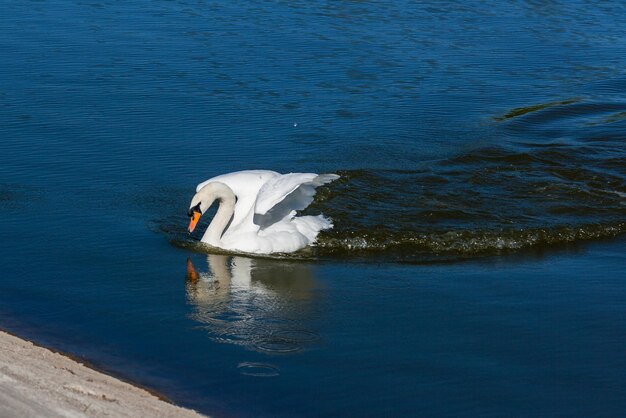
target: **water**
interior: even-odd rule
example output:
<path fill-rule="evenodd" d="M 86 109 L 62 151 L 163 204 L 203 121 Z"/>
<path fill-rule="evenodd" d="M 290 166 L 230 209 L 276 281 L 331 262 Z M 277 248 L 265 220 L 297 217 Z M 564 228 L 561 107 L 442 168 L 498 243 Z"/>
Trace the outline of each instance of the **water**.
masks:
<path fill-rule="evenodd" d="M 0 22 L 0 272 L 0 327 L 84 358 L 114 374 L 157 389 L 176 402 L 215 416 L 396 416 L 431 415 L 616 416 L 626 407 L 624 347 L 626 216 L 625 114 L 626 9 L 621 2 L 431 2 L 232 2 L 8 1 Z M 261 258 L 209 253 L 185 232 L 187 206 L 196 184 L 217 174 L 248 168 L 339 173 L 342 179 L 322 189 L 309 212 L 332 216 L 336 228 L 322 235 L 318 246 L 289 256 Z"/>

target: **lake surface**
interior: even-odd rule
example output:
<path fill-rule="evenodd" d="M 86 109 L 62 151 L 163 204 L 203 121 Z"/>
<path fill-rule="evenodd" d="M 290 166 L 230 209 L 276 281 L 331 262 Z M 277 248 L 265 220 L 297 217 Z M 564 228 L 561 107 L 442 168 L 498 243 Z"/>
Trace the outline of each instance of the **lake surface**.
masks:
<path fill-rule="evenodd" d="M 626 7 L 623 2 L 489 1 L 388 2 L 174 1 L 6 1 L 0 26 L 0 327 L 81 357 L 114 374 L 158 390 L 177 403 L 214 416 L 617 416 L 626 409 L 626 128 Z M 216 175 L 244 169 L 339 173 L 342 179 L 322 188 L 308 213 L 324 213 L 333 219 L 336 228 L 321 235 L 317 246 L 291 255 L 261 258 L 205 253 L 196 234 L 188 237 L 186 212 L 196 184 Z"/>

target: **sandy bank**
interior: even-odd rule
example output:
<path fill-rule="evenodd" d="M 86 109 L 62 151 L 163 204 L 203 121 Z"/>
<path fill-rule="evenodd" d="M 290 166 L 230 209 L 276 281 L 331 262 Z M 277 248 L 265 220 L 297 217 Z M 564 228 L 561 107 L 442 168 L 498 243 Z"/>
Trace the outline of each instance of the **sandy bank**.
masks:
<path fill-rule="evenodd" d="M 203 416 L 193 411 L 174 406 L 159 399 L 147 391 L 91 369 L 64 356 L 0 331 L 0 417 L 153 417 L 157 418 L 166 417 L 197 418 Z"/>

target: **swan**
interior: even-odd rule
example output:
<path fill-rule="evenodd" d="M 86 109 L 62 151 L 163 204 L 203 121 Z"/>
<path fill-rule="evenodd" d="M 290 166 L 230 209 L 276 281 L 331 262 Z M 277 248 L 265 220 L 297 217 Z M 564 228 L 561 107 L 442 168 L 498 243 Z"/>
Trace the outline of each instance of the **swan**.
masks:
<path fill-rule="evenodd" d="M 200 241 L 212 246 L 231 251 L 259 254 L 282 253 L 293 252 L 315 243 L 316 237 L 321 230 L 332 228 L 332 221 L 322 215 L 314 216 L 297 216 L 296 211 L 306 208 L 313 200 L 317 187 L 340 178 L 335 174 L 296 173 L 282 174 L 267 170 L 246 170 L 217 176 L 200 183 L 196 188 L 196 192 L 191 201 L 188 213 L 190 220 L 188 231 L 193 232 L 202 214 L 206 212 L 215 200 L 219 200 L 219 208 Z"/>

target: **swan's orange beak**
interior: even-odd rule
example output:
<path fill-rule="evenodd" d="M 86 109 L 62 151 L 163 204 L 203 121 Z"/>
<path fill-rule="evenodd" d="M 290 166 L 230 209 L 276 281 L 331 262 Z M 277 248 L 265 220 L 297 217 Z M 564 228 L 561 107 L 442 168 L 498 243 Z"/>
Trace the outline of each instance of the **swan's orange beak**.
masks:
<path fill-rule="evenodd" d="M 188 229 L 189 233 L 192 233 L 196 226 L 201 216 L 201 212 L 195 211 L 193 211 L 191 216 L 189 225 Z"/>

